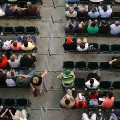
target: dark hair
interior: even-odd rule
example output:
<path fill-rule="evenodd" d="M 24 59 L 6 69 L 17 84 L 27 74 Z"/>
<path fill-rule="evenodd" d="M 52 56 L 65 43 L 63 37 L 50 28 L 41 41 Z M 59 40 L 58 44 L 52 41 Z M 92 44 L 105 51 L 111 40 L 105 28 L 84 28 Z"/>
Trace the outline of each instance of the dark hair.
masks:
<path fill-rule="evenodd" d="M 69 105 L 70 101 L 71 100 L 66 99 L 65 102 L 66 105 Z"/>
<path fill-rule="evenodd" d="M 24 54 L 23 57 L 24 59 L 28 59 L 29 58 L 27 54 Z"/>
<path fill-rule="evenodd" d="M 85 48 L 85 44 L 86 43 L 82 42 L 79 44 L 82 49 L 84 49 Z"/>
<path fill-rule="evenodd" d="M 117 60 L 112 63 L 112 66 L 116 68 L 120 68 L 120 58 L 117 59 Z"/>
<path fill-rule="evenodd" d="M 91 78 L 90 81 L 90 85 L 91 83 L 90 87 L 93 87 L 94 79 Z"/>
<path fill-rule="evenodd" d="M 3 57 L 1 55 L 0 58 L 0 64 L 3 60 Z"/>
<path fill-rule="evenodd" d="M 95 27 L 97 23 L 94 21 L 91 23 L 92 28 L 93 27 Z"/>
<path fill-rule="evenodd" d="M 96 8 L 94 6 L 91 11 L 94 13 L 96 12 Z"/>
<path fill-rule="evenodd" d="M 28 41 L 24 41 L 24 46 L 27 47 L 28 47 Z"/>
<path fill-rule="evenodd" d="M 107 94 L 108 97 L 111 98 L 113 97 L 113 93 L 110 91 L 108 91 Z"/>
<path fill-rule="evenodd" d="M 73 25 L 69 24 L 69 29 L 73 29 Z"/>
<path fill-rule="evenodd" d="M 103 9 L 106 13 L 107 10 L 107 6 L 104 6 Z"/>
<path fill-rule="evenodd" d="M 16 47 L 17 47 L 17 42 L 13 42 L 13 46 Z"/>
<path fill-rule="evenodd" d="M 97 92 L 95 91 L 91 91 L 91 95 L 95 95 Z"/>
<path fill-rule="evenodd" d="M 79 101 L 79 108 L 82 108 L 83 104 L 83 102 L 81 101 Z"/>

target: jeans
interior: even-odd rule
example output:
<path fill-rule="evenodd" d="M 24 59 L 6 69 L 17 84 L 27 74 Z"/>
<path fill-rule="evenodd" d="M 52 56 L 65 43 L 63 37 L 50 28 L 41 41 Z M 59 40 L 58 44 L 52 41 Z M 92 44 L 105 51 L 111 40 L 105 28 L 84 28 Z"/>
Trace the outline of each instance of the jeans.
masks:
<path fill-rule="evenodd" d="M 6 2 L 2 7 L 3 10 L 6 11 L 8 4 Z"/>
<path fill-rule="evenodd" d="M 19 36 L 15 39 L 19 42 L 24 43 L 24 41 L 27 41 L 27 37 L 24 36 L 22 39 L 22 36 Z"/>
<path fill-rule="evenodd" d="M 37 37 L 33 36 L 30 38 L 32 39 L 35 44 L 36 42 L 36 38 Z"/>
<path fill-rule="evenodd" d="M 30 71 L 27 75 L 31 76 L 29 77 L 34 77 L 35 73 L 34 71 Z M 25 75 L 26 74 L 25 71 L 21 70 L 17 73 L 20 74 Z"/>

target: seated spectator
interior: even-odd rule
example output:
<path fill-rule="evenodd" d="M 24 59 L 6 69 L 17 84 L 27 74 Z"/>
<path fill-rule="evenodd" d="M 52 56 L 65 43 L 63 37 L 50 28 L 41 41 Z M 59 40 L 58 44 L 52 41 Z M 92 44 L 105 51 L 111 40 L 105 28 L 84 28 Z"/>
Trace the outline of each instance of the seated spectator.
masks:
<path fill-rule="evenodd" d="M 65 33 L 74 33 L 75 31 L 75 27 L 76 29 L 77 24 L 76 20 L 71 20 L 69 19 L 66 23 L 65 29 Z"/>
<path fill-rule="evenodd" d="M 72 90 L 68 89 L 66 92 L 68 93 L 61 99 L 63 100 L 60 100 L 60 106 L 64 108 L 73 108 L 73 107 L 75 103 L 75 99 L 74 99 L 72 94 Z"/>
<path fill-rule="evenodd" d="M 110 30 L 110 25 L 104 20 L 103 19 L 100 23 L 99 28 L 99 32 L 105 34 L 109 34 Z"/>
<path fill-rule="evenodd" d="M 27 113 L 25 109 L 21 110 L 20 112 L 20 110 L 16 110 L 15 114 L 12 113 L 10 109 L 9 111 L 10 115 L 12 116 L 12 120 L 27 120 Z"/>
<path fill-rule="evenodd" d="M 36 75 L 31 79 L 31 83 L 32 87 L 37 86 L 39 86 L 39 92 L 42 97 L 43 93 L 43 79 L 46 75 L 48 73 L 47 69 L 43 74 L 37 75 Z"/>
<path fill-rule="evenodd" d="M 110 25 L 110 31 L 111 35 L 116 35 L 120 34 L 120 22 L 119 21 L 115 21 L 115 23 Z"/>
<path fill-rule="evenodd" d="M 24 34 L 22 35 L 17 37 L 16 40 L 17 41 L 23 43 L 25 42 L 23 41 L 27 41 L 28 37 L 26 34 Z"/>
<path fill-rule="evenodd" d="M 76 33 L 86 33 L 87 29 L 87 25 L 82 21 L 80 22 L 78 22 L 78 24 L 75 30 Z"/>
<path fill-rule="evenodd" d="M 12 50 L 20 50 L 21 48 L 22 43 L 17 41 L 14 41 L 10 46 Z"/>
<path fill-rule="evenodd" d="M 6 67 L 8 63 L 8 59 L 6 55 L 5 57 L 4 53 L 1 57 L 0 55 L 0 68 L 2 68 Z"/>
<path fill-rule="evenodd" d="M 74 72 L 70 70 L 66 70 L 65 73 L 62 73 L 56 78 L 62 81 L 62 83 L 63 87 L 68 88 L 72 88 L 74 86 L 75 76 Z"/>
<path fill-rule="evenodd" d="M 6 79 L 6 72 L 4 70 L 0 69 L 0 86 L 6 86 L 6 81 L 5 83 Z"/>
<path fill-rule="evenodd" d="M 91 89 L 95 89 L 98 88 L 98 87 L 100 83 L 94 78 L 90 78 L 85 84 L 87 87 L 87 88 Z"/>
<path fill-rule="evenodd" d="M 6 83 L 8 87 L 12 87 L 16 86 L 16 74 L 15 70 L 11 70 L 7 72 L 7 74 Z"/>
<path fill-rule="evenodd" d="M 97 116 L 94 112 L 92 115 L 90 119 L 89 118 L 87 114 L 85 113 L 83 113 L 82 116 L 82 120 L 96 120 L 97 118 Z"/>
<path fill-rule="evenodd" d="M 89 34 L 97 34 L 99 29 L 99 28 L 96 21 L 93 21 L 93 23 L 90 19 L 89 22 L 89 24 L 87 30 Z"/>
<path fill-rule="evenodd" d="M 84 51 L 88 50 L 88 47 L 87 38 L 83 38 L 83 40 L 79 39 L 77 39 L 77 45 L 78 43 L 77 47 L 77 50 L 80 51 Z"/>
<path fill-rule="evenodd" d="M 36 47 L 36 38 L 37 37 L 33 36 L 32 37 L 27 39 L 27 41 L 24 41 L 21 47 L 21 50 L 34 50 L 32 49 Z"/>
<path fill-rule="evenodd" d="M 76 42 L 77 44 L 76 39 L 77 38 L 73 38 L 73 39 L 70 37 L 69 37 L 65 39 L 65 43 L 63 45 L 65 51 L 68 50 L 76 50 L 77 46 Z"/>
<path fill-rule="evenodd" d="M 78 93 L 77 95 L 76 102 L 74 106 L 76 108 L 80 108 L 84 109 L 88 106 L 87 105 L 86 101 L 85 96 L 82 95 L 82 93 Z"/>
<path fill-rule="evenodd" d="M 100 6 L 98 7 L 100 14 L 102 18 L 106 18 L 110 17 L 110 16 L 112 13 L 112 7 L 111 9 L 110 5 L 106 6 L 102 6 L 104 7 Z"/>
<path fill-rule="evenodd" d="M 4 42 L 3 43 L 2 49 L 5 50 L 10 50 L 11 48 L 10 47 L 12 40 L 8 40 Z"/>
<path fill-rule="evenodd" d="M 2 8 L 5 12 L 6 15 L 9 16 L 14 16 L 15 14 L 15 7 L 16 6 L 5 3 Z"/>
<path fill-rule="evenodd" d="M 114 103 L 114 99 L 113 94 L 111 91 L 108 91 L 105 97 L 103 97 L 102 101 L 103 101 L 101 105 L 95 105 L 98 106 L 105 108 L 111 108 L 112 107 Z"/>
<path fill-rule="evenodd" d="M 5 11 L 0 7 L 0 17 L 5 15 Z"/>
<path fill-rule="evenodd" d="M 89 104 L 92 105 L 98 105 L 98 92 L 96 91 L 91 91 L 90 93 L 90 97 L 89 95 L 90 99 Z"/>
<path fill-rule="evenodd" d="M 22 55 L 19 55 L 18 57 L 15 55 L 11 55 L 9 60 L 8 61 L 9 64 L 11 68 L 19 68 L 20 66 L 20 62 Z"/>
<path fill-rule="evenodd" d="M 114 56 L 110 62 L 109 60 L 109 64 L 110 64 L 112 68 L 116 69 L 120 69 L 120 57 L 118 57 Z"/>
<path fill-rule="evenodd" d="M 37 10 L 37 6 L 33 5 L 31 2 L 27 2 L 27 12 L 29 16 L 33 16 L 37 15 L 38 11 Z"/>
<path fill-rule="evenodd" d="M 25 54 L 24 53 L 23 57 L 21 57 L 20 62 L 20 67 L 27 67 L 31 68 L 35 66 L 34 63 L 36 60 L 35 54 L 34 53 L 29 55 Z"/>
<path fill-rule="evenodd" d="M 80 0 L 66 0 L 64 1 L 68 3 L 69 2 L 73 3 L 78 2 L 80 2 Z"/>
<path fill-rule="evenodd" d="M 77 11 L 75 11 L 73 7 L 70 7 L 68 11 L 65 12 L 66 17 L 70 18 L 74 18 L 77 17 Z"/>
<path fill-rule="evenodd" d="M 19 73 L 15 76 L 17 76 L 16 79 L 16 85 L 20 87 L 28 87 L 30 84 L 31 79 L 34 77 L 35 73 L 34 71 L 30 71 L 29 73 L 24 72 L 26 71 L 21 70 L 17 72 Z"/>
<path fill-rule="evenodd" d="M 99 17 L 100 14 L 99 13 L 96 7 L 93 7 L 91 11 L 88 12 L 88 16 L 91 18 L 95 18 Z"/>

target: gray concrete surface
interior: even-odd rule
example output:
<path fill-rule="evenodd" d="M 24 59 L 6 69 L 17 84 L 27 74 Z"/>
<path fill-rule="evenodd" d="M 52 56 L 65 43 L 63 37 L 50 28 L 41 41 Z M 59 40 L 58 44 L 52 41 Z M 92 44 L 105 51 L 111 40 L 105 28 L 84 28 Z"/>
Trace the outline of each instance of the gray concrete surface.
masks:
<path fill-rule="evenodd" d="M 30 120 L 68 120 L 66 119 L 73 120 L 81 120 L 81 113 L 85 111 L 81 110 L 77 110 L 57 109 L 60 108 L 59 103 L 60 99 L 66 94 L 62 91 L 61 86 L 61 82 L 56 80 L 57 75 L 59 75 L 61 70 L 62 72 L 63 70 L 63 61 L 71 60 L 76 61 L 84 60 L 87 61 L 99 61 L 97 62 L 105 61 L 109 61 L 113 55 L 111 54 L 82 54 L 64 53 L 64 51 L 62 45 L 64 42 L 65 37 L 64 28 L 65 22 L 64 7 L 65 5 L 64 0 L 43 0 L 43 6 L 41 6 L 40 10 L 41 16 L 41 20 L 0 20 L 1 25 L 6 26 L 29 26 L 33 25 L 39 28 L 40 33 L 37 37 L 37 42 L 38 52 L 36 65 L 36 69 L 37 73 L 43 72 L 43 71 L 47 69 L 50 70 L 45 79 L 44 79 L 48 92 L 46 93 L 44 89 L 44 95 L 41 97 L 36 97 L 38 98 L 33 97 L 32 92 L 31 90 L 27 88 L 17 89 L 4 89 L 0 88 L 0 97 L 7 98 L 5 97 L 18 98 L 22 97 L 29 98 L 32 104 L 30 108 L 27 108 L 31 116 L 30 115 Z M 105 37 L 88 37 L 88 42 L 105 43 L 110 44 L 110 45 L 114 43 L 120 43 L 120 38 L 116 37 L 115 38 Z M 101 71 L 101 80 L 107 80 L 111 81 L 118 80 L 120 79 L 120 72 Z M 75 71 L 76 77 L 86 77 L 89 72 L 90 71 Z M 7 35 L 9 36 L 1 36 L 2 40 L 12 39 L 15 40 L 16 36 L 12 35 Z M 115 97 L 115 99 L 120 99 L 119 91 L 114 91 Z M 115 10 L 120 10 L 120 6 L 114 7 Z M 51 16 L 52 16 L 55 23 L 52 23 Z M 46 108 L 46 110 L 43 109 Z M 55 4 L 52 3 L 54 2 Z M 41 107 L 43 106 L 44 108 Z"/>

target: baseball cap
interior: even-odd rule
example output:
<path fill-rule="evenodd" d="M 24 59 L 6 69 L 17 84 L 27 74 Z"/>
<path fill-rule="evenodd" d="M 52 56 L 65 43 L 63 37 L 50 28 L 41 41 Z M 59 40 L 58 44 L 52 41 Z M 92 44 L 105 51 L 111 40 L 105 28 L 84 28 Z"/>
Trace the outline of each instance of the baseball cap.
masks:
<path fill-rule="evenodd" d="M 71 73 L 71 70 L 66 70 L 65 73 L 67 75 Z"/>

